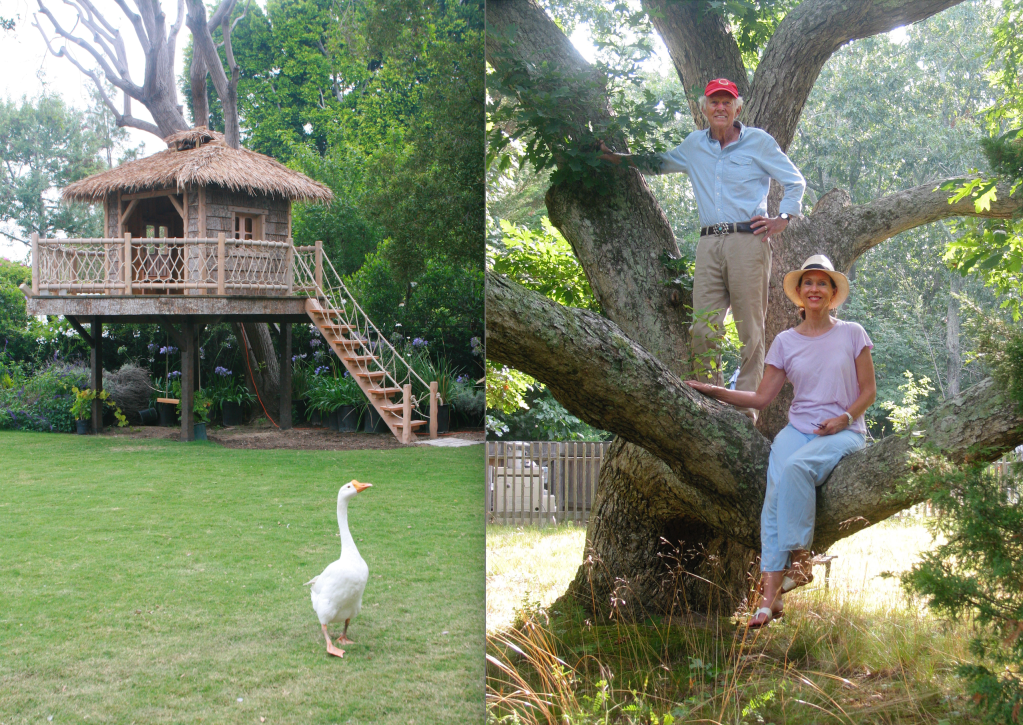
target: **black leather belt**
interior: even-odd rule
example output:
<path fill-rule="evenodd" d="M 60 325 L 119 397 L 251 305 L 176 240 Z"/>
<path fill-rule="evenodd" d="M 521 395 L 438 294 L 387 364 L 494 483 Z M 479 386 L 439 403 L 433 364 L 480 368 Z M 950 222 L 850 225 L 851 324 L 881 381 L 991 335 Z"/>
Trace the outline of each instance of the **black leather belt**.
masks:
<path fill-rule="evenodd" d="M 702 227 L 700 231 L 700 236 L 709 235 L 722 235 L 732 233 L 755 233 L 750 222 L 740 222 L 738 223 L 721 223 L 710 226 Z"/>

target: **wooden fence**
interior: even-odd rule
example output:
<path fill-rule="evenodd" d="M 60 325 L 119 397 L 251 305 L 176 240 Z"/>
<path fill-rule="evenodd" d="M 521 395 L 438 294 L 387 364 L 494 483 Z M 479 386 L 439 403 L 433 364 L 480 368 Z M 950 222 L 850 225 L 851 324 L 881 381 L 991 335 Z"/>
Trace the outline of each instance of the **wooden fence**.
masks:
<path fill-rule="evenodd" d="M 1020 487 L 1020 481 L 1011 477 L 1011 467 L 1015 464 L 1023 461 L 1023 447 L 1020 447 L 991 464 L 996 476 L 1003 481 L 1003 485 L 1008 497 L 1008 502 L 1015 505 L 1019 505 L 1023 491 Z M 936 515 L 936 511 L 929 500 L 904 510 L 895 516 L 899 518 L 913 518 L 918 517 L 929 518 Z"/>
<path fill-rule="evenodd" d="M 582 525 L 586 525 L 593 502 L 601 462 L 611 442 L 532 442 L 488 441 L 487 446 L 488 458 L 486 472 L 486 507 L 488 523 L 515 525 L 545 525 L 570 521 Z"/>

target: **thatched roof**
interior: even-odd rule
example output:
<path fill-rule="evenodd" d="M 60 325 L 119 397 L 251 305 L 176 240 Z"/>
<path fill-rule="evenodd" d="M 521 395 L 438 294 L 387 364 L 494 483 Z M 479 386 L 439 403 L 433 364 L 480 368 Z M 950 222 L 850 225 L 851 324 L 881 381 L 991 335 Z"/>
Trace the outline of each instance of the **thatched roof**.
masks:
<path fill-rule="evenodd" d="M 225 143 L 223 134 L 199 127 L 176 133 L 166 138 L 168 149 L 145 158 L 123 164 L 113 169 L 86 178 L 66 186 L 62 195 L 65 201 L 100 201 L 109 193 L 118 191 L 130 193 L 172 187 L 182 191 L 187 184 L 201 186 L 215 185 L 237 191 L 278 196 L 294 200 L 329 201 L 334 197 L 330 189 L 264 155 L 244 149 L 233 149 Z"/>

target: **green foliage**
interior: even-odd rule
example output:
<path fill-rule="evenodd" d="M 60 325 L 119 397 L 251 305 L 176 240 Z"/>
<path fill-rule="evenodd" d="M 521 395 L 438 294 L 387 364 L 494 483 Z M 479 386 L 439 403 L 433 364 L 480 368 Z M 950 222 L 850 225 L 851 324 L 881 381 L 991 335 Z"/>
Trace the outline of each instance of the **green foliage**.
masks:
<path fill-rule="evenodd" d="M 542 220 L 542 231 L 535 232 L 504 220 L 500 221 L 501 237 L 487 246 L 488 265 L 494 272 L 508 276 L 520 284 L 566 306 L 585 308 L 599 313 L 599 305 L 594 297 L 587 278 L 570 245 L 545 215 Z"/>
<path fill-rule="evenodd" d="M 91 388 L 79 389 L 73 385 L 72 392 L 74 397 L 69 411 L 74 417 L 77 422 L 92 417 L 92 402 L 97 399 L 112 409 L 117 422 L 118 427 L 124 427 L 127 423 L 127 419 L 114 401 L 109 399 L 109 392 L 105 390 L 97 392 Z"/>
<path fill-rule="evenodd" d="M 610 438 L 610 434 L 593 427 L 573 415 L 555 399 L 546 386 L 535 385 L 523 392 L 522 399 L 524 409 L 507 415 L 496 407 L 489 410 L 487 425 L 488 432 L 500 438 L 511 440 L 540 440 L 565 441 L 570 440 L 593 441 L 606 440 Z M 488 375 L 488 395 L 491 386 Z"/>
<path fill-rule="evenodd" d="M 934 465 L 914 483 L 929 496 L 938 513 L 933 529 L 938 544 L 901 579 L 909 591 L 925 598 L 932 611 L 952 619 L 974 618 L 978 626 L 969 648 L 976 661 L 958 665 L 958 673 L 968 682 L 968 691 L 986 723 L 1015 723 L 1023 698 L 1023 681 L 1020 674 L 1023 663 L 1023 566 L 1023 509 L 1017 501 L 1023 478 L 1018 462 L 1013 475 L 996 475 L 985 463 L 964 466 Z"/>
<path fill-rule="evenodd" d="M 20 102 L 8 100 L 0 102 L 0 157 L 5 161 L 0 167 L 0 222 L 12 222 L 20 228 L 23 242 L 33 232 L 43 236 L 53 236 L 58 231 L 71 236 L 101 236 L 102 215 L 83 204 L 61 204 L 56 198 L 55 192 L 70 183 L 104 168 L 98 155 L 105 142 L 102 136 L 92 131 L 82 112 L 69 107 L 57 95 L 43 95 L 36 99 L 23 98 Z"/>
<path fill-rule="evenodd" d="M 325 370 L 320 368 L 321 372 L 310 379 L 306 398 L 309 410 L 319 411 L 325 413 L 333 412 L 343 406 L 352 406 L 358 408 L 365 407 L 368 402 L 356 380 L 346 371 L 339 375 L 336 368 L 329 368 Z"/>
<path fill-rule="evenodd" d="M 994 379 L 1023 412 L 1023 331 L 1017 326 L 1011 326 L 994 315 L 988 314 L 973 305 L 967 320 L 967 327 L 978 340 L 976 356 L 982 360 Z"/>
<path fill-rule="evenodd" d="M 517 370 L 504 366 L 500 366 L 488 359 L 486 363 L 487 370 L 486 377 L 486 405 L 488 409 L 494 409 L 507 415 L 515 412 L 520 409 L 528 409 L 524 397 L 527 391 L 536 384 L 535 379 Z"/>
<path fill-rule="evenodd" d="M 76 428 L 75 419 L 71 412 L 75 388 L 86 386 L 89 372 L 83 367 L 55 361 L 33 372 L 29 371 L 24 364 L 14 360 L 6 354 L 0 353 L 0 429 L 55 432 L 73 432 Z"/>
<path fill-rule="evenodd" d="M 483 272 L 477 263 L 456 263 L 441 257 L 428 259 L 424 271 L 404 285 L 390 263 L 390 253 L 392 242 L 388 239 L 383 241 L 377 251 L 367 255 L 364 265 L 345 282 L 367 314 L 394 344 L 419 338 L 428 341 L 430 350 L 436 359 L 443 357 L 449 360 L 454 368 L 476 377 L 482 376 L 481 364 L 474 352 L 472 341 L 483 337 Z"/>
<path fill-rule="evenodd" d="M 1007 309 L 1017 323 L 1023 316 L 1023 224 L 1013 220 L 986 220 L 953 242 L 949 244 L 944 259 L 950 268 L 964 276 L 972 273 L 979 278 L 1000 297 L 1000 308 Z M 979 196 L 975 204 L 980 205 L 982 201 Z"/>
<path fill-rule="evenodd" d="M 889 400 L 880 403 L 881 408 L 887 410 L 895 431 L 902 432 L 910 431 L 914 422 L 920 415 L 920 401 L 928 397 L 934 389 L 930 384 L 930 379 L 926 376 L 916 379 L 911 371 L 907 370 L 903 374 L 907 382 L 897 387 L 903 393 L 901 404 L 897 404 Z"/>

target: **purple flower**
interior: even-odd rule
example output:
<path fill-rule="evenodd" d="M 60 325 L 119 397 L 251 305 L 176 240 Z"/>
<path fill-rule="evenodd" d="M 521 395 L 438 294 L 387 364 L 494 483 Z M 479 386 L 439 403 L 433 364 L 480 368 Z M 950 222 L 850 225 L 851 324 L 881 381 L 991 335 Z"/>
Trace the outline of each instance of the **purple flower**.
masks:
<path fill-rule="evenodd" d="M 182 373 L 179 371 L 172 371 L 167 376 L 168 380 L 173 379 L 179 378 L 180 377 Z"/>
<path fill-rule="evenodd" d="M 166 346 L 159 349 L 160 354 L 172 354 L 178 351 L 178 348 L 171 346 Z"/>
<path fill-rule="evenodd" d="M 322 340 L 321 340 L 317 338 L 312 338 L 309 343 L 311 347 L 318 347 L 322 344 Z"/>
<path fill-rule="evenodd" d="M 460 375 L 456 377 L 456 382 L 463 384 L 470 382 L 471 378 L 467 375 Z"/>
<path fill-rule="evenodd" d="M 418 337 L 416 337 L 412 342 L 413 347 L 419 348 L 424 347 L 428 345 L 428 341 Z"/>
<path fill-rule="evenodd" d="M 224 367 L 221 366 L 217 366 L 214 371 L 214 373 L 223 377 L 227 377 L 232 375 L 232 372 Z"/>
<path fill-rule="evenodd" d="M 322 373 L 331 371 L 329 366 L 318 366 L 314 371 L 314 375 L 319 375 Z"/>

